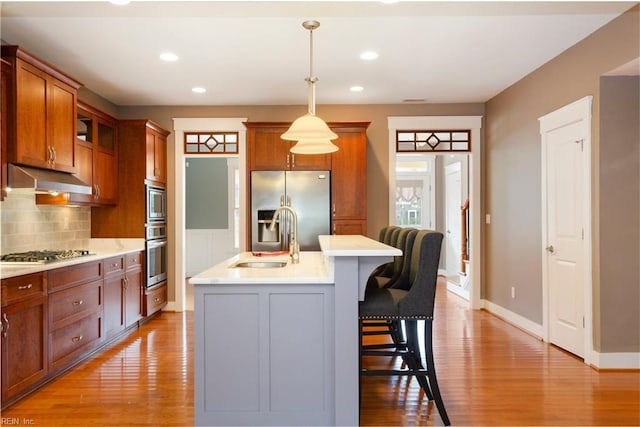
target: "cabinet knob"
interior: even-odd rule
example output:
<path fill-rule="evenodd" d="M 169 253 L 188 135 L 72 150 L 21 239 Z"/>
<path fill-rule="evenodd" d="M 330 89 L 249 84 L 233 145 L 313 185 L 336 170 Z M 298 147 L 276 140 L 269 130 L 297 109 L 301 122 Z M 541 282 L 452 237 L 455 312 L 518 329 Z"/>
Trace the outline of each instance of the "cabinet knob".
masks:
<path fill-rule="evenodd" d="M 81 305 L 83 304 L 83 300 L 76 300 L 72 302 L 72 305 L 77 306 Z"/>
<path fill-rule="evenodd" d="M 83 338 L 83 336 L 81 335 L 74 337 L 71 339 L 73 343 L 74 342 L 80 342 Z"/>
<path fill-rule="evenodd" d="M 29 284 L 21 286 L 18 286 L 18 290 L 27 290 L 32 288 L 33 286 L 30 282 Z"/>
<path fill-rule="evenodd" d="M 154 302 L 159 302 L 162 300 L 158 297 L 155 297 L 154 300 Z"/>

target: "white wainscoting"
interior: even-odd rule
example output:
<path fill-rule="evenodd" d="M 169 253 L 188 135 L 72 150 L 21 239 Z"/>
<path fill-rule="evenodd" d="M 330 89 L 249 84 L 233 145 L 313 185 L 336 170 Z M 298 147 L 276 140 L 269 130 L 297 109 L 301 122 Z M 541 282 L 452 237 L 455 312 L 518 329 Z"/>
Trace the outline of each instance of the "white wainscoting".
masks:
<path fill-rule="evenodd" d="M 238 250 L 233 248 L 233 235 L 231 230 L 217 229 L 188 229 L 186 232 L 185 242 L 186 264 L 186 276 L 190 277 L 203 271 L 214 265 L 219 263 L 237 254 Z"/>

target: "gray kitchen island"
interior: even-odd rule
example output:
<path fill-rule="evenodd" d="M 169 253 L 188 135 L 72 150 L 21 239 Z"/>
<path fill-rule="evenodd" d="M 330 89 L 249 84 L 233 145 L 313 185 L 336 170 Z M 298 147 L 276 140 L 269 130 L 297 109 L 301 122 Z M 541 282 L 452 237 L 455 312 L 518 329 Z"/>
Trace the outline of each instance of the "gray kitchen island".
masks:
<path fill-rule="evenodd" d="M 251 252 L 243 253 L 190 278 L 190 283 L 194 284 L 195 336 L 195 425 L 359 425 L 359 370 L 358 301 L 363 299 L 367 278 L 374 267 L 402 254 L 399 250 L 363 236 L 319 236 L 321 252 L 301 252 L 299 264 L 292 264 L 286 256 L 253 256 Z"/>

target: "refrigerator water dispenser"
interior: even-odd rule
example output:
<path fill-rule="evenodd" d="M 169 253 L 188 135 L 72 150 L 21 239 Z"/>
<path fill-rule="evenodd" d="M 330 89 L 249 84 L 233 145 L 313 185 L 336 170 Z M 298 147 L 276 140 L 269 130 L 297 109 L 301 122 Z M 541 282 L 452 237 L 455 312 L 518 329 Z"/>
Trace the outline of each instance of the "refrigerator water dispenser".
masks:
<path fill-rule="evenodd" d="M 275 210 L 258 210 L 257 220 L 258 238 L 259 243 L 279 243 L 279 221 L 276 222 L 276 225 L 273 231 L 270 230 L 270 226 L 274 215 Z"/>

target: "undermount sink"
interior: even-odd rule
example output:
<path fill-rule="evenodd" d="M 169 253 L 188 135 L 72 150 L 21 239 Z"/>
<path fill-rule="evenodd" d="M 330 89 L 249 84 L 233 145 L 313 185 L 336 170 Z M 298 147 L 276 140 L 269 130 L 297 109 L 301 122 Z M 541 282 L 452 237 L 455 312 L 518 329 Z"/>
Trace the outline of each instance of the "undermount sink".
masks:
<path fill-rule="evenodd" d="M 286 261 L 238 261 L 230 266 L 230 268 L 281 268 L 286 266 L 288 262 Z"/>

